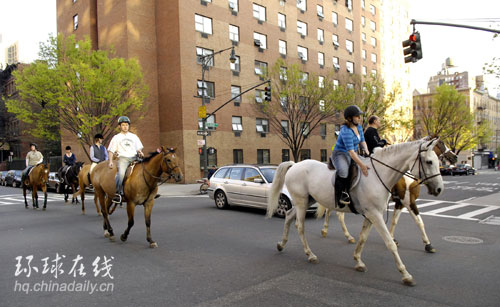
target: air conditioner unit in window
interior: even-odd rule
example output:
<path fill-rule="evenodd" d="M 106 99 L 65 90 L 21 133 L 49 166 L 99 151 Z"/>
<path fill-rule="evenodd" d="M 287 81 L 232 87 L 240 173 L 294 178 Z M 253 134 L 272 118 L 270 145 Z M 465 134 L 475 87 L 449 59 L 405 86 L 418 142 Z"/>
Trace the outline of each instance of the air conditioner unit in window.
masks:
<path fill-rule="evenodd" d="M 333 41 L 333 44 L 335 48 L 338 48 L 340 46 L 338 42 L 337 41 Z"/>
<path fill-rule="evenodd" d="M 254 39 L 254 45 L 260 47 L 261 47 L 261 43 L 259 39 Z"/>
<path fill-rule="evenodd" d="M 233 10 L 235 10 L 235 4 L 233 2 L 229 2 L 229 8 Z"/>
<path fill-rule="evenodd" d="M 298 52 L 298 56 L 301 60 L 305 60 L 305 57 L 302 52 Z"/>
<path fill-rule="evenodd" d="M 263 102 L 262 98 L 257 96 L 255 99 L 256 102 L 258 103 L 262 103 Z"/>
<path fill-rule="evenodd" d="M 317 16 L 322 17 L 320 18 L 324 18 L 324 17 L 323 13 L 319 12 L 317 12 Z"/>
<path fill-rule="evenodd" d="M 340 65 L 338 64 L 333 64 L 334 69 L 337 71 L 340 69 Z"/>

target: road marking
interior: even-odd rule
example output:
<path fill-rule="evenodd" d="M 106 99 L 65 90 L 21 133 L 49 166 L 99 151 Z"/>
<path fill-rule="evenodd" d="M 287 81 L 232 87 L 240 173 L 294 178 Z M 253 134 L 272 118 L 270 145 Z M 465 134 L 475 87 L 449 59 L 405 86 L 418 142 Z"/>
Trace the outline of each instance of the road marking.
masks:
<path fill-rule="evenodd" d="M 444 202 L 439 200 L 437 201 L 431 201 L 427 203 L 423 204 L 418 204 L 417 206 L 418 208 L 422 208 L 430 206 L 440 204 Z"/>
<path fill-rule="evenodd" d="M 460 215 L 459 217 L 467 218 L 471 218 L 478 215 L 495 210 L 500 209 L 500 207 L 496 207 L 490 206 L 492 207 L 485 207 L 481 209 L 475 210 L 471 212 L 464 214 Z"/>
<path fill-rule="evenodd" d="M 461 203 L 463 204 L 458 204 L 441 208 L 430 211 L 425 212 L 429 215 L 442 213 L 443 212 L 452 210 L 468 206 L 470 206 L 470 204 L 466 203 Z"/>
<path fill-rule="evenodd" d="M 456 202 L 465 202 L 476 198 L 478 197 L 472 197 L 458 201 Z"/>

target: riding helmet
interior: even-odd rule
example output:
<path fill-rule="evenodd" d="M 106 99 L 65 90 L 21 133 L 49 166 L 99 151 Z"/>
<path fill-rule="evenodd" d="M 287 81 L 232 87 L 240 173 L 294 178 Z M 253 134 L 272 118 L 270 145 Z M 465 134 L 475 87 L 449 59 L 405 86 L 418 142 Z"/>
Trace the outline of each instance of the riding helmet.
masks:
<path fill-rule="evenodd" d="M 38 147 L 36 143 L 30 143 L 30 147 L 33 146 L 35 146 L 35 149 L 38 149 Z"/>
<path fill-rule="evenodd" d="M 70 147 L 69 145 L 65 147 L 65 150 L 71 150 L 71 145 Z"/>
<path fill-rule="evenodd" d="M 350 117 L 363 115 L 364 114 L 359 107 L 355 105 L 350 105 L 352 106 L 348 106 L 344 111 L 344 117 L 346 120 Z"/>
<path fill-rule="evenodd" d="M 95 139 L 104 139 L 103 135 L 99 133 L 95 135 L 94 138 Z"/>
<path fill-rule="evenodd" d="M 121 116 L 120 118 L 119 116 L 118 122 L 119 126 L 121 123 L 128 123 L 130 126 L 130 122 L 131 123 L 129 118 L 126 116 Z"/>

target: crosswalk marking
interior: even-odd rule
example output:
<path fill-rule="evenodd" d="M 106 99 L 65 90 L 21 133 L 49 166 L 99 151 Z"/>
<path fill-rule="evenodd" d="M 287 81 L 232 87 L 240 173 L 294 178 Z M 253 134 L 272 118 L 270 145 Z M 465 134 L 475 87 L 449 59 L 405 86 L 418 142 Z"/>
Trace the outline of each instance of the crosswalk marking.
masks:
<path fill-rule="evenodd" d="M 430 211 L 425 212 L 430 215 L 433 214 L 437 214 L 448 211 L 464 207 L 469 206 L 471 205 L 466 203 L 460 203 L 462 204 L 458 204 L 441 208 Z"/>
<path fill-rule="evenodd" d="M 422 208 L 430 206 L 435 205 L 442 203 L 442 201 L 430 201 L 430 202 L 423 204 L 418 204 L 417 208 L 418 206 L 418 208 Z"/>
<path fill-rule="evenodd" d="M 471 218 L 471 217 L 486 213 L 500 208 L 500 207 L 490 206 L 491 207 L 487 207 L 480 209 L 464 214 L 460 215 L 459 217 L 467 218 Z"/>

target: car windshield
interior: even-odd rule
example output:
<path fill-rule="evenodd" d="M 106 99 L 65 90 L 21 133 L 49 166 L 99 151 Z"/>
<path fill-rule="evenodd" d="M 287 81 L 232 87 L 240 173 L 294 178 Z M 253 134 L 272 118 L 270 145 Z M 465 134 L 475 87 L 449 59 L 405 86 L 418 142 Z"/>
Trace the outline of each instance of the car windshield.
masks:
<path fill-rule="evenodd" d="M 263 174 L 265 178 L 268 183 L 272 183 L 273 181 L 274 175 L 276 171 L 276 168 L 262 168 L 260 169 Z"/>

